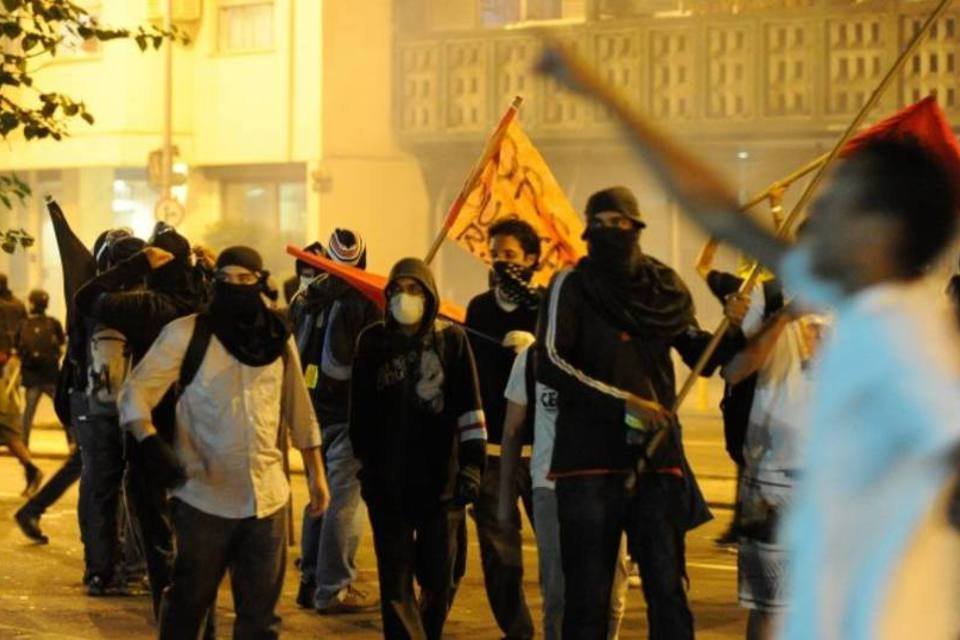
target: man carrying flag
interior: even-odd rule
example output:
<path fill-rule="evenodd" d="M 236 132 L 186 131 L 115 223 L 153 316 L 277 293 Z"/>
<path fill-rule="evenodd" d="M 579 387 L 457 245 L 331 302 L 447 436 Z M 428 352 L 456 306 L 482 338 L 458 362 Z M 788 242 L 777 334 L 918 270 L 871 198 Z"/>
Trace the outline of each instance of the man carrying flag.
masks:
<path fill-rule="evenodd" d="M 486 336 L 482 339 L 471 333 L 470 341 L 476 360 L 482 402 L 488 421 L 488 456 L 479 499 L 473 514 L 476 520 L 486 592 L 497 623 L 507 638 L 533 638 L 533 626 L 524 596 L 522 584 L 523 574 L 519 511 L 516 504 L 512 504 L 510 524 L 502 526 L 497 517 L 500 482 L 499 452 L 505 413 L 504 393 L 515 355 L 533 342 L 542 290 L 530 285 L 540 259 L 541 242 L 531 225 L 520 219 L 506 219 L 495 223 L 489 230 L 489 253 L 492 259 L 491 288 L 471 301 L 467 310 L 466 327 Z M 532 499 L 528 455 L 522 462 L 523 471 L 515 476 L 518 486 L 513 494 L 522 497 L 528 516 L 532 515 Z M 461 537 L 459 553 L 462 563 L 466 553 L 465 534 Z M 532 443 L 532 433 L 527 432 L 525 443 Z"/>

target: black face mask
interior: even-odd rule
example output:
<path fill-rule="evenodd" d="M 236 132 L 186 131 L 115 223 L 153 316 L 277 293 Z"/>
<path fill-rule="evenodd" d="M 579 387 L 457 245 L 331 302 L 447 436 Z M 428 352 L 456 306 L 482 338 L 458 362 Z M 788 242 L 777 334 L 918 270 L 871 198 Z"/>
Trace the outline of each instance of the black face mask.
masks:
<path fill-rule="evenodd" d="M 260 284 L 235 284 L 217 280 L 214 285 L 213 307 L 232 315 L 241 321 L 249 321 L 256 317 L 265 307 L 261 294 L 262 288 Z"/>
<path fill-rule="evenodd" d="M 44 315 L 48 305 L 35 305 L 31 306 L 30 313 L 34 315 Z"/>
<path fill-rule="evenodd" d="M 639 229 L 627 230 L 617 228 L 599 227 L 590 227 L 583 236 L 588 242 L 589 256 L 605 268 L 618 271 L 625 271 L 629 269 L 634 259 L 639 253 Z"/>

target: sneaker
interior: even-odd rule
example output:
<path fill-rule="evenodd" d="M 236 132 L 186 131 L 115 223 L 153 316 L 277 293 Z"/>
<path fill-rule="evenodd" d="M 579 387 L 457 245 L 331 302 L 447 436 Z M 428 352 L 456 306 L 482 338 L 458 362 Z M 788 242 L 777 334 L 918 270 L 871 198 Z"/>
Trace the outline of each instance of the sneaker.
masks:
<path fill-rule="evenodd" d="M 368 612 L 377 610 L 379 606 L 379 599 L 357 588 L 353 585 L 349 585 L 323 605 L 316 606 L 316 611 L 322 615 L 330 615 Z"/>
<path fill-rule="evenodd" d="M 41 485 L 44 475 L 42 471 L 37 466 L 31 466 L 26 468 L 25 472 L 26 480 L 26 486 L 21 494 L 22 497 L 31 497 L 37 492 Z"/>
<path fill-rule="evenodd" d="M 300 583 L 296 599 L 296 603 L 299 608 L 308 609 L 314 608 L 314 600 L 316 589 L 315 581 L 312 580 L 306 581 L 301 580 Z"/>
<path fill-rule="evenodd" d="M 102 576 L 94 574 L 87 583 L 87 596 L 98 597 L 121 595 L 125 595 L 124 590 L 113 581 L 105 581 Z"/>
<path fill-rule="evenodd" d="M 47 544 L 49 541 L 47 536 L 43 534 L 40 528 L 39 523 L 40 517 L 29 514 L 24 508 L 21 508 L 15 513 L 14 518 L 20 529 L 27 538 L 39 544 Z"/>

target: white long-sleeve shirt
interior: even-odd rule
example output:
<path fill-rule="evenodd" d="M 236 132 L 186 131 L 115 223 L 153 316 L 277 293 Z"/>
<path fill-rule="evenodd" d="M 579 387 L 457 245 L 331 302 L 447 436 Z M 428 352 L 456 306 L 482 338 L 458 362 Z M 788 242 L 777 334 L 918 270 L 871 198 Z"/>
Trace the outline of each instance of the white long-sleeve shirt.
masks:
<path fill-rule="evenodd" d="M 212 336 L 206 354 L 192 382 L 183 390 L 176 407 L 175 452 L 186 470 L 187 482 L 172 492 L 173 496 L 204 512 L 224 518 L 266 517 L 283 507 L 289 498 L 290 490 L 284 474 L 278 436 L 281 425 L 290 430 L 292 446 L 301 450 L 321 446 L 320 431 L 304 381 L 298 356 L 292 338 L 288 342 L 286 367 L 282 358 L 266 366 L 254 367 L 242 364 L 226 350 L 216 337 Z M 194 330 L 196 315 L 190 315 L 169 323 L 125 383 L 118 400 L 121 424 L 151 421 L 151 411 L 179 377 L 181 365 Z"/>

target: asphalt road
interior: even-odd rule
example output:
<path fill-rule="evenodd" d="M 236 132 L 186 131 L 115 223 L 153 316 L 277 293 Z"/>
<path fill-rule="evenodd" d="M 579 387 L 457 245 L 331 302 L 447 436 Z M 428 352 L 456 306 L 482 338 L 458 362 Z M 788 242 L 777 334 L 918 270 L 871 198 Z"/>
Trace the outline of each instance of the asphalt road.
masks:
<path fill-rule="evenodd" d="M 0 639 L 37 639 L 150 638 L 154 636 L 148 597 L 90 598 L 81 588 L 82 554 L 76 518 L 76 487 L 41 520 L 44 531 L 51 537 L 50 545 L 35 546 L 22 537 L 11 517 L 21 503 L 22 471 L 14 459 L 2 455 L 0 465 Z M 698 638 L 713 640 L 743 637 L 745 614 L 736 604 L 736 553 L 713 546 L 712 539 L 726 526 L 731 512 L 722 506 L 713 511 L 718 518 L 688 535 L 688 571 L 691 583 L 689 596 L 695 617 Z M 297 609 L 294 603 L 298 580 L 293 564 L 299 552 L 292 548 L 280 608 L 285 638 L 377 638 L 379 633 L 379 614 L 326 617 Z M 718 506 L 730 502 L 733 490 L 733 470 L 723 451 L 719 422 L 715 416 L 685 417 L 685 438 L 688 454 L 710 502 Z M 447 638 L 479 640 L 499 638 L 484 592 L 475 535 L 471 530 L 468 573 L 446 628 Z M 540 602 L 536 571 L 536 550 L 531 531 L 525 530 L 524 552 L 526 593 L 535 620 L 539 620 Z M 32 445 L 44 457 L 38 461 L 47 474 L 55 470 L 64 451 L 62 435 L 55 431 L 39 431 Z M 631 589 L 621 639 L 646 638 L 643 598 L 639 589 Z M 376 588 L 375 562 L 368 530 L 362 543 L 359 561 L 362 582 Z M 219 596 L 220 637 L 228 637 L 233 615 L 228 582 L 224 582 Z M 301 478 L 294 477 L 295 504 L 303 506 L 305 492 Z"/>

